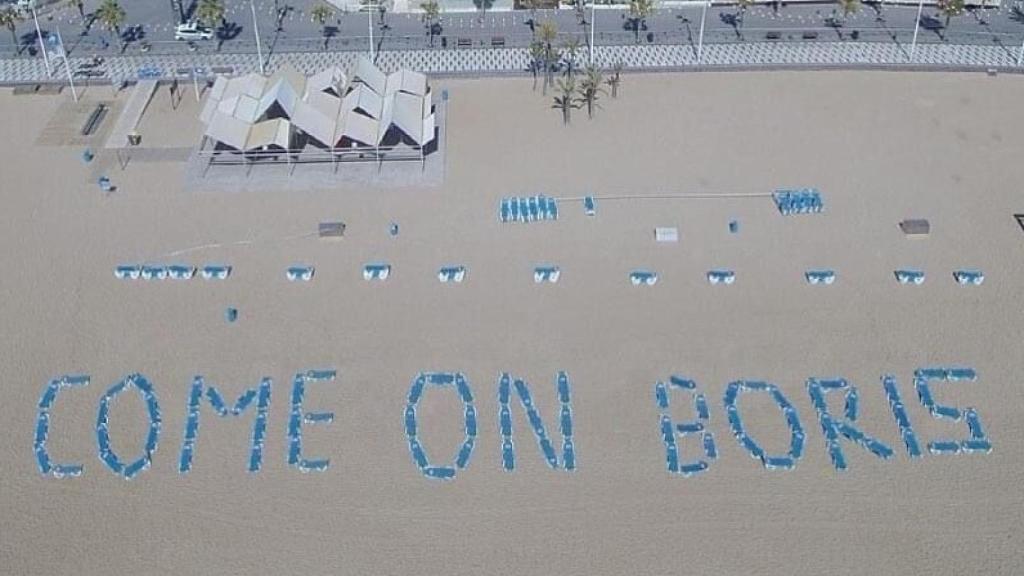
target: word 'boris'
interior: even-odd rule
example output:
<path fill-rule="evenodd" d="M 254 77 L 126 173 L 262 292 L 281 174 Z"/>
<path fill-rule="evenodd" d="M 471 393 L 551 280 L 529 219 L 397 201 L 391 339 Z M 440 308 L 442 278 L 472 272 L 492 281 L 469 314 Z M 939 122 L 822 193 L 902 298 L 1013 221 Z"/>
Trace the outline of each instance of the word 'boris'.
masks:
<path fill-rule="evenodd" d="M 416 375 L 411 385 L 402 417 L 412 463 L 428 478 L 450 480 L 470 463 L 480 430 L 470 382 L 459 372 L 432 372 Z M 793 470 L 803 455 L 807 436 L 797 410 L 778 386 L 769 382 L 743 380 L 728 383 L 722 401 L 728 425 L 739 446 L 767 469 Z M 132 374 L 105 391 L 98 403 L 95 431 L 98 458 L 112 473 L 130 480 L 150 467 L 162 430 L 162 416 L 155 388 L 142 374 Z M 706 472 L 720 454 L 710 425 L 711 414 L 708 398 L 693 380 L 674 375 L 665 382 L 657 382 L 653 391 L 668 472 L 688 477 Z M 532 430 L 541 457 L 552 470 L 576 471 L 577 465 L 570 380 L 565 372 L 557 373 L 554 384 L 557 400 L 557 429 L 561 439 L 560 455 L 526 381 L 505 373 L 499 375 L 497 386 L 500 463 L 505 472 L 516 470 L 516 446 L 513 430 L 514 396 Z M 234 403 L 226 402 L 220 391 L 197 375 L 189 388 L 183 437 L 178 462 L 178 473 L 187 475 L 193 468 L 204 404 L 219 418 L 239 417 L 251 409 L 254 413 L 247 471 L 257 474 L 262 468 L 273 382 L 266 377 L 255 387 L 244 390 Z M 882 459 L 891 459 L 897 450 L 858 428 L 859 390 L 844 379 L 810 378 L 805 385 L 824 439 L 824 447 L 835 469 L 846 470 L 845 440 Z M 933 385 L 976 381 L 976 372 L 969 368 L 924 368 L 914 372 L 914 389 L 921 404 L 934 418 L 966 423 L 967 437 L 960 439 L 937 439 L 924 444 L 930 454 L 989 453 L 993 449 L 977 410 L 939 404 Z M 455 393 L 461 401 L 465 435 L 452 460 L 441 463 L 431 459 L 418 434 L 422 425 L 416 411 L 425 393 Z M 304 410 L 306 387 L 336 381 L 335 370 L 313 370 L 297 374 L 291 386 L 289 418 L 286 428 L 287 464 L 303 472 L 323 472 L 331 466 L 328 458 L 306 458 L 303 449 L 303 433 L 306 426 L 329 424 L 334 420 L 334 413 Z M 33 450 L 41 474 L 61 478 L 81 476 L 84 465 L 53 461 L 48 446 L 52 407 L 61 391 L 88 386 L 88 376 L 70 375 L 50 381 L 39 399 Z M 126 459 L 112 448 L 110 426 L 111 408 L 122 394 L 136 392 L 144 402 L 148 427 L 142 450 L 133 458 Z M 743 418 L 742 398 L 764 394 L 774 403 L 789 432 L 788 448 L 766 449 Z M 881 386 L 908 456 L 916 459 L 924 455 L 894 377 L 883 376 Z M 695 419 L 677 422 L 670 414 L 670 400 L 675 395 L 692 402 Z M 686 460 L 682 445 L 689 436 L 698 440 L 698 457 Z M 842 405 L 834 408 L 828 402 L 830 395 L 842 398 Z"/>

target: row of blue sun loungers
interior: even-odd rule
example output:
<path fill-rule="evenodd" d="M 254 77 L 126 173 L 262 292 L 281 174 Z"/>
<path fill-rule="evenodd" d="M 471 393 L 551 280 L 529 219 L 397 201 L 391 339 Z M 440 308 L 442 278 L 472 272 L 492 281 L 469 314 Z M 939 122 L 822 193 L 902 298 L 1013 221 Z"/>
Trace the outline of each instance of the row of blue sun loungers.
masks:
<path fill-rule="evenodd" d="M 363 273 L 364 279 L 368 281 L 373 280 L 385 280 L 389 277 L 391 270 L 391 266 L 384 263 L 372 263 L 364 266 Z"/>
<path fill-rule="evenodd" d="M 826 285 L 830 285 L 834 283 L 836 276 L 835 272 L 832 270 L 809 270 L 805 272 L 805 278 L 808 283 L 814 285 L 822 284 Z"/>
<path fill-rule="evenodd" d="M 162 423 L 158 403 L 151 384 L 142 375 L 134 374 L 108 389 L 100 401 L 96 425 L 97 442 L 99 450 L 99 458 L 114 472 L 130 480 L 151 465 L 152 455 L 156 450 Z M 135 388 L 141 393 L 146 404 L 150 424 L 143 454 L 135 460 L 129 463 L 123 462 L 111 446 L 109 431 L 109 417 L 110 405 L 115 398 L 130 388 Z"/>
<path fill-rule="evenodd" d="M 731 270 L 712 270 L 707 273 L 707 279 L 710 284 L 723 284 L 730 285 L 734 283 L 735 279 L 735 272 Z"/>
<path fill-rule="evenodd" d="M 466 269 L 464 266 L 448 266 L 440 268 L 438 275 L 439 281 L 443 283 L 460 283 L 465 279 Z"/>
<path fill-rule="evenodd" d="M 208 280 L 215 279 L 226 279 L 230 274 L 231 266 L 211 265 L 202 267 L 198 269 L 194 266 L 180 265 L 120 265 L 115 267 L 114 274 L 117 279 L 134 280 L 138 279 L 153 280 L 173 279 L 184 280 L 192 279 L 198 271 L 203 278 Z"/>
<path fill-rule="evenodd" d="M 694 381 L 673 375 L 669 380 L 668 386 L 663 382 L 657 382 L 655 386 L 656 402 L 661 413 L 660 420 L 661 431 L 666 450 L 666 465 L 669 472 L 689 476 L 705 472 L 709 467 L 709 460 L 717 459 L 717 450 L 712 433 L 708 430 L 709 412 L 706 398 L 703 394 L 695 393 L 696 385 Z M 698 416 L 697 421 L 674 425 L 668 414 L 669 404 L 669 390 L 672 386 L 690 392 L 693 396 L 695 410 Z M 680 462 L 680 450 L 676 441 L 676 436 L 683 437 L 700 434 L 701 442 L 706 460 L 700 460 L 684 463 Z"/>
<path fill-rule="evenodd" d="M 463 373 L 420 373 L 413 382 L 404 412 L 404 425 L 411 456 L 417 466 L 426 477 L 434 479 L 449 480 L 454 478 L 457 470 L 467 466 L 474 447 L 478 431 L 477 418 L 471 391 Z M 432 466 L 418 437 L 418 424 L 416 414 L 416 408 L 426 386 L 441 387 L 454 387 L 464 405 L 464 416 L 465 438 L 455 458 L 454 464 L 449 466 Z"/>
<path fill-rule="evenodd" d="M 658 275 L 654 272 L 646 270 L 635 270 L 630 273 L 629 277 L 631 282 L 635 286 L 645 285 L 648 286 L 652 286 L 658 281 Z"/>
<path fill-rule="evenodd" d="M 293 266 L 286 269 L 286 276 L 288 280 L 293 282 L 298 281 L 308 281 L 312 280 L 315 270 L 313 266 Z"/>
<path fill-rule="evenodd" d="M 81 375 L 67 375 L 59 379 L 51 380 L 39 400 L 33 447 L 40 473 L 60 478 L 81 476 L 83 469 L 82 465 L 56 463 L 51 461 L 47 448 L 49 432 L 49 412 L 60 390 L 64 388 L 86 386 L 89 382 L 89 377 Z"/>
<path fill-rule="evenodd" d="M 962 441 L 946 440 L 929 442 L 928 447 L 929 451 L 935 454 L 944 454 L 980 452 L 987 453 L 991 451 L 991 444 L 987 439 L 976 411 L 972 408 L 967 408 L 962 411 L 955 407 L 942 405 L 934 401 L 930 382 L 953 382 L 962 381 L 971 382 L 976 379 L 976 373 L 972 368 L 923 368 L 915 371 L 914 383 L 916 391 L 921 402 L 934 418 L 958 421 L 965 420 L 971 437 L 967 440 Z"/>
<path fill-rule="evenodd" d="M 856 421 L 858 414 L 859 398 L 856 388 L 848 385 L 846 379 L 810 379 L 807 384 L 809 395 L 818 414 L 822 432 L 825 437 L 827 450 L 835 468 L 839 470 L 847 469 L 845 456 L 840 446 L 840 435 L 860 445 L 875 455 L 884 459 L 890 458 L 895 454 L 891 448 L 878 440 L 869 437 L 848 423 L 835 420 L 827 407 L 826 398 L 827 393 L 834 390 L 845 391 L 844 417 L 850 422 Z"/>
<path fill-rule="evenodd" d="M 736 381 L 728 385 L 724 398 L 728 421 L 736 439 L 754 458 L 760 460 L 766 469 L 793 469 L 797 461 L 801 458 L 805 441 L 805 435 L 796 410 L 775 384 L 758 381 Z M 736 405 L 739 395 L 748 392 L 767 392 L 782 410 L 791 433 L 790 448 L 785 456 L 772 456 L 765 453 L 763 449 L 753 438 L 746 434 L 740 413 Z"/>
<path fill-rule="evenodd" d="M 305 393 L 305 386 L 310 383 L 335 380 L 336 374 L 335 370 L 312 370 L 305 373 L 297 374 L 293 382 L 291 398 L 291 405 L 287 430 L 288 450 L 288 463 L 303 472 L 321 472 L 327 470 L 330 464 L 329 459 L 306 460 L 302 455 L 302 431 L 304 423 L 312 424 L 332 422 L 334 418 L 333 412 L 303 412 L 303 405 Z"/>
<path fill-rule="evenodd" d="M 823 204 L 820 193 L 816 188 L 804 188 L 803 189 L 781 190 L 776 190 L 773 194 L 773 198 L 781 214 L 786 215 L 818 213 L 823 210 Z"/>
<path fill-rule="evenodd" d="M 501 198 L 499 212 L 499 219 L 501 223 L 514 222 L 529 222 L 547 220 L 558 220 L 558 209 L 556 199 L 540 195 L 536 196 Z"/>
<path fill-rule="evenodd" d="M 534 268 L 534 283 L 557 283 L 560 276 L 560 268 L 556 266 L 539 266 Z"/>
<path fill-rule="evenodd" d="M 499 421 L 502 438 L 502 458 L 503 468 L 507 471 L 513 471 L 515 467 L 515 454 L 512 436 L 512 426 L 510 402 L 513 389 L 519 398 L 538 443 L 540 450 L 551 469 L 559 469 L 559 462 L 552 443 L 548 437 L 539 413 L 533 403 L 531 394 L 526 383 L 520 379 L 513 380 L 508 373 L 502 373 L 499 379 Z M 566 372 L 559 372 L 556 378 L 556 385 L 560 406 L 559 429 L 563 439 L 562 452 L 562 466 L 566 470 L 571 471 L 576 469 L 572 414 L 570 402 L 570 386 Z"/>

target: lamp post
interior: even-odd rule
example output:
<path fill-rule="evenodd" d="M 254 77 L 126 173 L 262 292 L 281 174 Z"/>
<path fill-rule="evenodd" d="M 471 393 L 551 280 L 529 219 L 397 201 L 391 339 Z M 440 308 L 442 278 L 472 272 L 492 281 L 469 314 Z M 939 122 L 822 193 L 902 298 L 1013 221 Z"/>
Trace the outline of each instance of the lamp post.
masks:
<path fill-rule="evenodd" d="M 590 34 L 590 65 L 593 66 L 594 62 L 594 52 L 595 30 L 594 30 L 596 22 L 596 0 L 591 0 L 591 11 Z"/>
<path fill-rule="evenodd" d="M 261 43 L 255 9 L 254 0 L 250 0 L 250 6 L 256 43 L 257 53 L 259 61 L 259 68 L 261 76 L 265 74 L 264 64 L 261 47 Z"/>
<path fill-rule="evenodd" d="M 29 5 L 33 18 L 38 40 L 44 60 L 44 62 L 48 77 L 52 76 L 52 72 L 49 60 L 38 21 L 36 7 L 36 2 L 33 0 Z"/>
<path fill-rule="evenodd" d="M 370 61 L 373 62 L 374 58 L 373 35 L 373 25 L 372 21 L 373 11 L 374 4 L 371 2 L 366 5 L 367 9 L 368 21 L 368 27 L 369 47 Z"/>
<path fill-rule="evenodd" d="M 1022 42 L 1021 50 L 1020 51 L 1018 55 L 1017 62 L 1017 66 L 1020 67 L 1024 61 L 1024 42 Z"/>
<path fill-rule="evenodd" d="M 710 0 L 703 3 L 699 32 L 697 55 L 697 65 L 699 66 L 702 61 L 702 57 L 703 39 L 705 27 L 706 15 L 708 7 L 712 4 Z"/>
<path fill-rule="evenodd" d="M 63 59 L 69 85 L 75 102 L 78 102 L 78 95 L 73 81 L 73 77 L 67 57 L 67 54 L 63 42 L 59 26 L 57 26 L 56 31 L 58 43 L 59 54 Z"/>
<path fill-rule="evenodd" d="M 924 0 L 919 0 L 917 15 L 912 43 L 910 54 L 910 62 L 914 62 L 916 47 L 916 43 L 918 35 L 920 24 L 921 19 L 923 11 L 923 6 Z"/>

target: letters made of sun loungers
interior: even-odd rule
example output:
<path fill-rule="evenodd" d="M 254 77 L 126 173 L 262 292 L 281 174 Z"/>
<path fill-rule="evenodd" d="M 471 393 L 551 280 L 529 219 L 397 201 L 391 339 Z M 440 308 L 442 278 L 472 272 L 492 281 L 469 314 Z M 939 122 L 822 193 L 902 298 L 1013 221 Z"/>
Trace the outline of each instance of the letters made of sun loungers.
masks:
<path fill-rule="evenodd" d="M 952 440 L 938 440 L 927 443 L 929 451 L 934 454 L 947 454 L 980 452 L 989 453 L 992 448 L 982 426 L 978 413 L 972 408 L 960 409 L 956 407 L 939 404 L 934 400 L 931 382 L 973 382 L 976 378 L 975 370 L 968 368 L 923 368 L 915 371 L 914 382 L 916 391 L 921 403 L 934 418 L 958 421 L 965 420 L 971 437 L 962 441 Z"/>
<path fill-rule="evenodd" d="M 149 467 L 158 442 L 161 429 L 161 421 L 159 405 L 152 386 L 141 374 L 133 374 L 108 389 L 99 402 L 96 425 L 96 434 L 100 460 L 113 472 L 130 480 Z M 138 390 L 145 401 L 149 420 L 149 428 L 142 454 L 132 462 L 124 463 L 111 446 L 109 428 L 109 413 L 111 403 L 121 394 L 130 389 Z"/>
<path fill-rule="evenodd" d="M 807 383 L 808 393 L 817 412 L 822 431 L 825 438 L 826 448 L 835 468 L 840 471 L 848 468 L 839 440 L 844 437 L 860 445 L 876 456 L 885 459 L 891 458 L 894 453 L 890 447 L 880 441 L 865 434 L 854 425 L 859 413 L 859 398 L 857 389 L 844 379 L 824 379 L 810 378 Z M 828 393 L 834 391 L 845 391 L 844 418 L 836 417 L 829 409 L 826 398 Z"/>
<path fill-rule="evenodd" d="M 773 194 L 773 198 L 780 213 L 784 215 L 788 215 L 818 213 L 823 210 L 823 204 L 820 193 L 816 188 L 804 188 L 788 190 L 786 189 L 776 190 Z"/>
<path fill-rule="evenodd" d="M 557 200 L 543 195 L 538 196 L 502 198 L 499 207 L 499 221 L 503 223 L 514 222 L 529 222 L 549 220 L 553 221 L 558 219 L 558 213 Z"/>
<path fill-rule="evenodd" d="M 669 379 L 668 387 L 664 382 L 657 382 L 655 386 L 655 398 L 660 414 L 660 425 L 663 442 L 666 450 L 666 464 L 669 472 L 690 476 L 706 471 L 710 467 L 710 462 L 717 458 L 717 450 L 713 435 L 708 428 L 710 415 L 706 397 L 701 393 L 696 393 L 696 382 L 673 375 Z M 693 397 L 697 420 L 684 423 L 675 423 L 669 415 L 669 392 L 672 388 L 688 392 Z M 690 462 L 681 462 L 677 438 L 699 435 L 703 453 L 707 460 L 700 459 Z"/>
<path fill-rule="evenodd" d="M 562 437 L 562 461 L 560 465 L 554 448 L 547 434 L 542 420 L 533 402 L 531 393 L 526 382 L 520 379 L 514 379 L 507 373 L 502 373 L 499 378 L 498 387 L 499 411 L 499 428 L 502 438 L 502 465 L 505 470 L 510 472 L 515 469 L 515 450 L 510 403 L 513 390 L 518 397 L 529 421 L 541 452 L 550 468 L 557 469 L 562 468 L 568 471 L 576 470 L 576 459 L 573 438 L 573 424 L 569 381 L 566 372 L 559 372 L 556 378 L 556 385 L 560 406 L 559 426 Z"/>
<path fill-rule="evenodd" d="M 192 469 L 194 452 L 200 429 L 200 409 L 204 395 L 218 417 L 238 417 L 255 401 L 256 405 L 248 470 L 254 473 L 261 470 L 267 425 L 267 415 L 270 401 L 271 383 L 270 378 L 264 378 L 258 388 L 249 388 L 244 391 L 232 406 L 226 403 L 216 387 L 206 384 L 201 376 L 196 376 L 190 389 L 184 435 L 179 462 L 179 473 L 186 474 Z"/>
<path fill-rule="evenodd" d="M 802 455 L 805 435 L 796 410 L 775 384 L 758 381 L 735 381 L 728 385 L 724 398 L 724 404 L 731 429 L 738 442 L 752 457 L 761 461 L 766 469 L 793 469 Z M 790 445 L 787 455 L 777 456 L 769 455 L 746 431 L 737 403 L 740 394 L 753 393 L 768 393 L 782 411 L 791 434 Z"/>
<path fill-rule="evenodd" d="M 52 462 L 47 446 L 49 436 L 50 416 L 50 410 L 60 391 L 66 388 L 83 387 L 87 386 L 90 380 L 88 376 L 74 375 L 66 375 L 61 378 L 50 381 L 39 399 L 33 447 L 40 473 L 46 475 L 52 475 L 58 478 L 79 476 L 83 471 L 83 466 L 78 464 L 65 464 Z"/>
<path fill-rule="evenodd" d="M 404 413 L 404 427 L 412 460 L 426 477 L 434 479 L 449 480 L 454 479 L 457 470 L 465 468 L 468 464 L 475 444 L 477 433 L 477 418 L 469 383 L 461 373 L 420 373 L 414 380 L 410 389 Z M 440 466 L 431 464 L 426 451 L 418 438 L 419 424 L 417 420 L 416 408 L 427 388 L 450 388 L 456 391 L 463 403 L 464 415 L 465 438 L 452 464 Z"/>
<path fill-rule="evenodd" d="M 458 470 L 466 468 L 477 440 L 478 420 L 468 382 L 461 373 L 422 373 L 413 380 L 404 413 L 405 430 L 412 460 L 427 478 L 452 479 Z M 105 391 L 99 401 L 95 428 L 98 458 L 117 476 L 132 479 L 150 466 L 161 431 L 161 413 L 153 385 L 140 374 L 132 374 Z M 728 425 L 742 448 L 768 468 L 793 469 L 802 456 L 806 436 L 796 410 L 775 384 L 746 380 L 729 383 L 723 399 Z M 720 453 L 710 430 L 709 403 L 693 381 L 673 375 L 667 382 L 655 384 L 655 398 L 668 470 L 687 477 L 707 470 Z M 503 372 L 498 381 L 498 432 L 501 437 L 501 466 L 507 471 L 514 471 L 517 458 L 513 434 L 513 394 L 518 398 L 544 461 L 553 469 L 577 469 L 569 379 L 564 372 L 558 372 L 555 383 L 559 406 L 557 418 L 562 439 L 561 458 L 552 442 L 526 382 Z M 202 406 L 208 403 L 210 411 L 222 418 L 243 416 L 250 407 L 255 406 L 248 470 L 254 473 L 262 469 L 272 383 L 267 377 L 256 387 L 243 390 L 235 402 L 226 401 L 220 391 L 196 375 L 188 391 L 182 448 L 177 470 L 183 475 L 192 470 L 198 443 Z M 884 460 L 891 459 L 895 451 L 889 445 L 864 433 L 858 426 L 860 391 L 842 379 L 811 378 L 806 385 L 833 465 L 838 471 L 848 468 L 841 442 L 845 438 Z M 935 383 L 975 382 L 977 375 L 972 368 L 922 368 L 914 372 L 914 388 L 922 406 L 938 419 L 965 423 L 968 437 L 961 439 L 939 439 L 926 443 L 929 454 L 990 453 L 993 447 L 976 409 L 943 405 L 935 399 Z M 419 438 L 418 403 L 426 388 L 452 388 L 462 400 L 465 437 L 450 464 L 433 464 Z M 305 395 L 308 385 L 334 380 L 334 370 L 314 370 L 296 374 L 292 387 L 287 428 L 286 464 L 302 472 L 323 471 L 329 467 L 329 459 L 306 459 L 302 447 L 304 426 L 333 422 L 334 413 L 304 411 Z M 52 407 L 62 390 L 87 386 L 91 380 L 85 375 L 69 375 L 46 383 L 37 405 L 32 449 L 41 475 L 66 479 L 82 475 L 83 465 L 55 462 L 49 440 L 53 416 Z M 790 432 L 789 450 L 785 454 L 771 455 L 749 434 L 738 404 L 741 396 L 766 393 L 778 407 Z M 128 390 L 136 390 L 144 401 L 148 425 L 141 454 L 129 461 L 115 451 L 111 440 L 110 413 L 115 400 Z M 882 377 L 882 388 L 908 455 L 913 459 L 924 456 L 894 377 L 887 375 Z M 692 396 L 696 420 L 674 421 L 669 414 L 670 394 L 674 391 Z M 703 457 L 683 460 L 682 441 L 689 436 L 699 437 Z M 828 395 L 842 392 L 843 404 L 830 409 Z"/>
<path fill-rule="evenodd" d="M 333 421 L 335 415 L 331 412 L 304 412 L 303 407 L 305 392 L 307 384 L 334 381 L 336 374 L 335 370 L 313 370 L 296 374 L 293 382 L 289 420 L 287 429 L 288 451 L 288 464 L 304 472 L 321 472 L 326 470 L 330 463 L 329 459 L 319 459 L 307 460 L 303 454 L 302 444 L 303 424 L 327 424 Z"/>

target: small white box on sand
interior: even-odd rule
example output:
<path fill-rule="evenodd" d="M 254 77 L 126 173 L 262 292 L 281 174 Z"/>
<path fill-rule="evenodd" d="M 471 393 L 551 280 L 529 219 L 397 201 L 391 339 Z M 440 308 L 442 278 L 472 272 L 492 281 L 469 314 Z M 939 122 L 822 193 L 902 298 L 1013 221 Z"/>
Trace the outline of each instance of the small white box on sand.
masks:
<path fill-rule="evenodd" d="M 673 243 L 678 242 L 678 229 L 675 227 L 655 227 L 655 238 L 656 242 L 671 242 Z"/>

